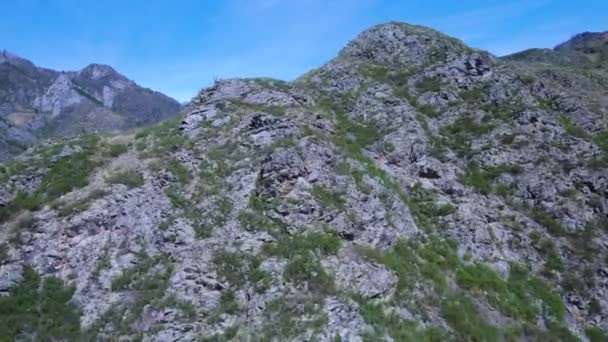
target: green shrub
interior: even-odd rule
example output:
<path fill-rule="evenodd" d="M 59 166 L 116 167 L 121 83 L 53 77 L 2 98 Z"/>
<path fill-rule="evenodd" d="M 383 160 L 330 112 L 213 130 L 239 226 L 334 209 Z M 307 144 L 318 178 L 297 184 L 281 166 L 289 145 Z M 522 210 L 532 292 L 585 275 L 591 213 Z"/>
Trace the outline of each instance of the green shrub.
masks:
<path fill-rule="evenodd" d="M 386 313 L 382 304 L 375 304 L 356 296 L 354 300 L 358 302 L 360 311 L 363 318 L 366 323 L 373 327 L 374 331 L 373 335 L 366 335 L 363 340 L 382 341 L 387 334 L 396 341 L 409 341 L 413 342 L 418 341 L 444 341 L 449 340 L 449 336 L 446 331 L 437 327 L 427 325 L 425 328 L 420 328 L 417 322 L 403 319 L 398 315 L 394 313 Z"/>
<path fill-rule="evenodd" d="M 435 110 L 433 106 L 431 105 L 419 105 L 421 106 L 417 106 L 418 111 L 419 111 L 428 117 L 432 118 L 436 118 L 440 116 L 441 114 Z"/>
<path fill-rule="evenodd" d="M 468 341 L 498 341 L 500 336 L 499 330 L 495 327 L 487 323 L 479 313 L 476 305 L 468 298 L 461 294 L 451 296 L 442 303 L 441 311 L 444 318 L 457 335 L 459 340 Z"/>
<path fill-rule="evenodd" d="M 415 85 L 418 91 L 423 92 L 436 92 L 440 90 L 441 90 L 441 88 L 442 84 L 440 79 L 436 77 L 431 77 L 433 78 L 424 78 L 417 81 Z"/>
<path fill-rule="evenodd" d="M 462 179 L 463 184 L 468 185 L 473 187 L 481 193 L 486 195 L 496 191 L 496 189 L 493 185 L 494 180 L 504 173 L 517 174 L 521 173 L 524 169 L 520 166 L 516 165 L 501 164 L 496 166 L 483 169 L 480 168 L 477 163 L 472 162 L 468 166 Z"/>
<path fill-rule="evenodd" d="M 131 169 L 126 169 L 128 170 L 123 170 L 112 173 L 106 178 L 106 181 L 111 184 L 121 184 L 125 185 L 129 188 L 133 188 L 140 187 L 144 185 L 144 180 L 143 175 L 139 172 L 135 170 Z"/>
<path fill-rule="evenodd" d="M 333 278 L 324 270 L 319 261 L 312 253 L 302 253 L 291 257 L 286 265 L 283 276 L 286 281 L 296 284 L 306 283 L 309 290 L 316 293 L 322 293 L 326 294 L 334 292 L 334 285 Z"/>
<path fill-rule="evenodd" d="M 311 191 L 312 195 L 317 198 L 322 205 L 327 207 L 331 207 L 342 210 L 345 208 L 346 201 L 345 200 L 340 193 L 331 190 L 318 185 L 315 185 Z"/>
<path fill-rule="evenodd" d="M 106 151 L 104 151 L 104 155 L 108 157 L 115 158 L 127 152 L 128 150 L 128 145 L 123 143 L 115 143 L 113 144 L 109 144 Z"/>
<path fill-rule="evenodd" d="M 255 340 L 264 341 L 270 341 L 274 340 L 283 341 L 290 341 L 308 331 L 314 334 L 327 324 L 327 316 L 322 312 L 313 304 L 318 303 L 318 299 L 308 297 L 300 298 L 292 298 L 282 297 L 268 303 L 264 311 L 264 320 L 266 324 L 261 330 L 263 335 Z M 301 319 L 304 317 L 308 319 Z"/>
<path fill-rule="evenodd" d="M 177 178 L 180 183 L 185 185 L 189 183 L 190 179 L 190 173 L 188 169 L 176 159 L 171 159 L 169 162 L 169 169 Z"/>
<path fill-rule="evenodd" d="M 245 254 L 238 252 L 230 252 L 222 249 L 215 252 L 213 259 L 216 271 L 221 278 L 227 281 L 233 286 L 240 287 L 248 282 L 254 285 L 258 292 L 264 291 L 268 286 L 271 280 L 271 275 L 267 272 L 260 269 L 261 260 L 256 257 L 251 257 Z"/>
<path fill-rule="evenodd" d="M 65 287 L 59 278 L 49 277 L 42 281 L 34 269 L 30 267 L 26 267 L 23 272 L 23 281 L 10 291 L 9 295 L 0 297 L 0 330 L 2 334 L 0 341 L 14 341 L 22 333 L 33 337 L 33 340 L 44 341 L 73 340 L 80 340 L 80 313 L 76 306 L 70 302 L 74 292 L 74 287 Z"/>
<path fill-rule="evenodd" d="M 590 342 L 603 342 L 608 341 L 608 333 L 607 333 L 598 327 L 588 327 L 585 331 L 586 336 L 589 338 Z"/>
<path fill-rule="evenodd" d="M 597 133 L 593 138 L 594 143 L 604 150 L 605 153 L 608 153 L 608 131 L 604 131 Z"/>
<path fill-rule="evenodd" d="M 586 138 L 587 134 L 585 130 L 575 125 L 568 116 L 564 115 L 559 115 L 558 119 L 560 123 L 566 132 L 568 134 L 575 137 L 580 138 Z"/>
<path fill-rule="evenodd" d="M 228 290 L 223 292 L 220 298 L 220 303 L 219 310 L 223 313 L 232 314 L 236 314 L 239 310 L 239 305 L 237 301 L 233 291 Z"/>
<path fill-rule="evenodd" d="M 481 123 L 471 116 L 461 116 L 451 124 L 440 128 L 439 133 L 440 135 L 434 143 L 440 147 L 448 147 L 460 156 L 468 156 L 471 152 L 471 141 L 473 138 L 481 136 L 490 132 L 494 129 L 494 125 L 487 123 Z"/>
<path fill-rule="evenodd" d="M 142 254 L 138 256 L 138 263 L 133 267 L 125 271 L 120 275 L 116 277 L 112 280 L 111 287 L 111 291 L 121 291 L 126 290 L 132 288 L 133 283 L 138 280 L 144 279 L 149 270 L 153 267 L 158 263 L 158 259 L 149 257 L 147 254 Z"/>
<path fill-rule="evenodd" d="M 460 92 L 460 96 L 465 102 L 470 103 L 477 103 L 483 100 L 486 90 L 484 87 L 476 87 L 478 88 L 473 88 L 466 90 L 461 93 Z"/>
<path fill-rule="evenodd" d="M 277 243 L 264 245 L 264 252 L 270 255 L 280 256 L 288 258 L 298 254 L 307 254 L 309 251 L 318 252 L 322 255 L 336 255 L 341 245 L 341 241 L 336 232 L 314 232 L 306 234 L 300 234 L 280 239 Z"/>
<path fill-rule="evenodd" d="M 536 221 L 540 224 L 544 226 L 548 231 L 548 232 L 554 236 L 563 236 L 566 231 L 564 227 L 555 219 L 547 212 L 543 209 L 539 207 L 534 207 L 530 212 L 531 218 Z"/>

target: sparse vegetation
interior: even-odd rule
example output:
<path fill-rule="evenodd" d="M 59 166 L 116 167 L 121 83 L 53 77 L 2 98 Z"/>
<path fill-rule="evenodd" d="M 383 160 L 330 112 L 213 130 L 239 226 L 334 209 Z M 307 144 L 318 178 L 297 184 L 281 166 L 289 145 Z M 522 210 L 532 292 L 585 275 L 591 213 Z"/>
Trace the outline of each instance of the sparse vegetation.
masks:
<path fill-rule="evenodd" d="M 494 129 L 494 125 L 489 123 L 479 122 L 471 116 L 461 116 L 451 124 L 440 128 L 439 135 L 436 139 L 435 143 L 439 149 L 447 147 L 454 151 L 460 156 L 466 157 L 472 154 L 471 140 L 476 137 L 479 137 L 488 133 Z"/>
<path fill-rule="evenodd" d="M 53 277 L 47 277 L 43 281 L 34 269 L 28 266 L 23 270 L 23 280 L 14 288 L 10 292 L 8 296 L 0 297 L 0 321 L 1 341 L 12 341 L 21 338 L 27 337 L 37 341 L 80 340 L 80 314 L 77 306 L 70 302 L 75 288 L 64 285 L 60 279 Z"/>
<path fill-rule="evenodd" d="M 581 138 L 583 139 L 587 137 L 587 134 L 585 130 L 577 126 L 576 125 L 568 116 L 564 115 L 560 115 L 558 118 L 560 123 L 568 135 L 570 135 L 577 138 Z"/>
<path fill-rule="evenodd" d="M 271 274 L 260 269 L 261 259 L 255 256 L 251 256 L 238 252 L 232 252 L 221 249 L 216 251 L 213 258 L 213 262 L 219 275 L 233 286 L 238 288 L 248 283 L 252 285 L 256 291 L 262 292 L 268 287 L 271 280 Z"/>
<path fill-rule="evenodd" d="M 129 188 L 133 188 L 140 187 L 144 184 L 144 179 L 141 173 L 135 170 L 131 169 L 124 170 L 120 170 L 112 173 L 107 177 L 106 176 L 106 181 L 111 184 L 123 184 Z"/>
<path fill-rule="evenodd" d="M 0 222 L 4 222 L 13 217 L 22 210 L 36 210 L 41 208 L 43 204 L 49 203 L 63 195 L 77 188 L 81 188 L 87 185 L 89 181 L 89 176 L 98 164 L 95 160 L 96 148 L 100 137 L 92 135 L 81 138 L 73 143 L 80 147 L 80 151 L 58 159 L 54 162 L 48 162 L 48 170 L 44 176 L 40 185 L 34 192 L 28 193 L 22 192 L 18 193 L 14 199 L 5 206 L 0 208 Z"/>
<path fill-rule="evenodd" d="M 480 168 L 477 163 L 472 162 L 468 166 L 462 178 L 462 183 L 473 187 L 482 194 L 499 193 L 505 194 L 508 192 L 504 189 L 494 186 L 493 182 L 503 174 L 507 173 L 512 174 L 520 174 L 523 170 L 522 166 L 516 165 L 501 164 L 496 166 L 484 168 Z"/>
<path fill-rule="evenodd" d="M 283 238 L 276 244 L 265 245 L 264 250 L 266 254 L 280 256 L 286 258 L 288 262 L 284 272 L 284 280 L 297 284 L 306 283 L 309 290 L 315 293 L 330 293 L 334 291 L 333 278 L 324 270 L 319 261 L 319 257 L 325 255 L 336 254 L 341 244 L 340 238 L 334 232 L 318 232 L 305 235 L 300 235 Z"/>
<path fill-rule="evenodd" d="M 431 78 L 423 78 L 417 81 L 415 85 L 417 90 L 423 93 L 426 92 L 436 92 L 440 90 L 442 85 L 441 81 L 438 77 L 435 77 Z"/>

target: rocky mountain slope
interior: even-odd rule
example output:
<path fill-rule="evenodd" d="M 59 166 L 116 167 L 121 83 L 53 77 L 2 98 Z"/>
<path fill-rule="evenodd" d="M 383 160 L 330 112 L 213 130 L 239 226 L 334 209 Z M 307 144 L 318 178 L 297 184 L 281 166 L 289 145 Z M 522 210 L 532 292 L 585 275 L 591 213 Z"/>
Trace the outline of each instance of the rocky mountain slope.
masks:
<path fill-rule="evenodd" d="M 0 160 L 15 154 L 40 138 L 63 136 L 73 136 L 78 134 L 96 132 L 116 132 L 129 128 L 155 123 L 177 113 L 181 105 L 174 100 L 160 93 L 143 88 L 106 65 L 92 64 L 77 72 L 59 72 L 38 67 L 29 61 L 4 51 L 0 51 Z"/>
<path fill-rule="evenodd" d="M 346 46 L 334 60 L 292 82 L 264 79 L 226 79 L 203 91 L 189 104 L 183 117 L 127 136 L 99 137 L 94 135 L 36 146 L 0 169 L 1 222 L 0 325 L 6 340 L 27 340 L 264 341 L 606 341 L 608 325 L 608 178 L 608 79 L 577 64 L 500 59 L 428 28 L 389 22 L 366 30 Z"/>

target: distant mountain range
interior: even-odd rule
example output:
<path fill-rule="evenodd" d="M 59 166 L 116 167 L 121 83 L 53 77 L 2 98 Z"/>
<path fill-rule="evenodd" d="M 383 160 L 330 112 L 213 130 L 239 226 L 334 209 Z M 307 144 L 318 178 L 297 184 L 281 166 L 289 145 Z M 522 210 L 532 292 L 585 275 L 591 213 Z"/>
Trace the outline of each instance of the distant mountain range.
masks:
<path fill-rule="evenodd" d="M 7 51 L 0 51 L 0 160 L 13 155 L 40 138 L 75 135 L 88 132 L 115 132 L 134 127 L 155 123 L 177 113 L 181 108 L 181 103 L 161 93 L 140 86 L 107 65 L 92 64 L 79 71 L 62 72 L 39 67 L 28 60 L 17 56 Z"/>

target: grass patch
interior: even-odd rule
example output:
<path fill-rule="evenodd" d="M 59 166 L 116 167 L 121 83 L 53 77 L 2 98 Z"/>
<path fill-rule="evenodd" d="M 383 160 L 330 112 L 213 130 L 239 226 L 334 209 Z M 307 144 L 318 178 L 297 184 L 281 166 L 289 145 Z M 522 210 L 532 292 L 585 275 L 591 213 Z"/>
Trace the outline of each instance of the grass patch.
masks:
<path fill-rule="evenodd" d="M 485 168 L 483 169 L 479 167 L 477 163 L 472 162 L 468 166 L 462 178 L 463 184 L 471 186 L 481 193 L 486 195 L 500 190 L 492 184 L 499 176 L 506 173 L 515 174 L 520 174 L 523 170 L 522 166 L 516 165 L 502 164 L 492 167 Z M 501 192 L 505 193 L 504 188 Z"/>
<path fill-rule="evenodd" d="M 177 160 L 172 158 L 169 162 L 169 169 L 177 178 L 180 183 L 184 185 L 189 183 L 191 176 L 190 178 L 190 173 L 188 169 L 181 163 Z"/>
<path fill-rule="evenodd" d="M 327 294 L 334 292 L 334 287 L 333 278 L 322 267 L 319 260 L 320 256 L 337 254 L 341 244 L 341 241 L 337 234 L 332 232 L 315 232 L 310 233 L 281 238 L 276 244 L 268 244 L 264 246 L 264 253 L 268 255 L 279 256 L 287 259 L 287 265 L 284 272 L 284 277 L 286 281 L 297 284 L 306 283 L 309 290 L 315 293 Z"/>
<path fill-rule="evenodd" d="M 562 226 L 560 222 L 556 220 L 553 216 L 540 207 L 533 207 L 529 212 L 530 217 L 537 222 L 546 228 L 549 233 L 554 236 L 562 236 L 566 233 L 566 229 Z"/>
<path fill-rule="evenodd" d="M 472 88 L 464 91 L 460 93 L 460 96 L 465 102 L 473 104 L 481 102 L 483 100 L 487 90 L 485 87 L 475 87 L 477 88 Z"/>
<path fill-rule="evenodd" d="M 583 139 L 587 137 L 587 134 L 585 130 L 577 126 L 572 121 L 568 116 L 562 114 L 558 116 L 558 120 L 568 135 L 570 135 L 574 137 Z"/>
<path fill-rule="evenodd" d="M 403 319 L 396 314 L 386 312 L 381 304 L 375 304 L 360 297 L 354 296 L 354 300 L 358 302 L 361 315 L 367 324 L 371 325 L 374 329 L 373 333 L 367 332 L 364 336 L 364 341 L 382 341 L 386 335 L 390 336 L 394 341 L 405 341 L 409 342 L 426 341 L 444 341 L 449 340 L 449 336 L 447 332 L 441 328 L 427 325 L 425 328 L 421 328 L 417 322 Z"/>
<path fill-rule="evenodd" d="M 332 207 L 341 210 L 345 209 L 346 202 L 340 193 L 318 185 L 314 185 L 311 191 L 311 193 L 323 206 L 328 207 Z"/>
<path fill-rule="evenodd" d="M 144 185 L 144 180 L 143 175 L 139 172 L 135 170 L 131 169 L 123 170 L 114 172 L 107 176 L 105 180 L 111 184 L 122 184 L 126 186 L 130 189 L 140 187 Z"/>
<path fill-rule="evenodd" d="M 218 275 L 223 279 L 227 281 L 232 285 L 238 288 L 248 283 L 252 285 L 256 291 L 261 292 L 265 291 L 268 287 L 272 279 L 271 274 L 259 268 L 261 262 L 260 258 L 253 256 L 254 257 L 238 252 L 230 252 L 222 249 L 215 252 L 213 260 Z"/>
<path fill-rule="evenodd" d="M 86 338 L 81 339 L 89 341 L 107 338 L 103 331 L 112 331 L 112 336 L 123 335 L 128 335 L 137 340 L 142 340 L 142 333 L 133 324 L 141 318 L 146 306 L 151 305 L 161 308 L 170 302 L 165 298 L 170 279 L 174 269 L 169 259 L 163 256 L 157 256 L 151 257 L 143 251 L 138 257 L 138 264 L 117 277 L 112 282 L 112 291 L 131 291 L 132 297 L 126 302 L 115 305 L 100 317 L 86 332 Z"/>
<path fill-rule="evenodd" d="M 327 325 L 327 316 L 318 309 L 314 304 L 314 300 L 307 298 L 292 298 L 282 297 L 269 303 L 264 311 L 265 322 L 269 322 L 262 328 L 262 336 L 255 340 L 266 341 L 275 340 L 284 341 L 288 341 L 308 331 L 312 332 L 313 336 L 312 340 L 315 340 L 316 333 L 321 331 L 322 328 Z"/>
<path fill-rule="evenodd" d="M 473 138 L 482 136 L 490 132 L 494 129 L 494 125 L 487 123 L 479 122 L 471 116 L 461 116 L 451 124 L 440 128 L 436 143 L 439 148 L 448 147 L 460 156 L 469 156 L 472 152 L 471 141 Z"/>
<path fill-rule="evenodd" d="M 425 78 L 418 80 L 415 84 L 416 89 L 420 92 L 424 93 L 425 92 L 437 92 L 442 89 L 441 88 L 442 84 L 441 80 L 437 77 L 434 77 L 430 78 Z"/>
<path fill-rule="evenodd" d="M 457 333 L 458 340 L 467 341 L 498 341 L 500 336 L 500 330 L 494 326 L 487 323 L 479 313 L 477 307 L 469 298 L 462 294 L 458 294 L 451 296 L 442 303 L 441 310 L 443 316 L 452 329 Z"/>
<path fill-rule="evenodd" d="M 108 144 L 105 148 L 102 154 L 106 157 L 115 158 L 127 152 L 128 150 L 128 145 L 123 143 L 115 143 L 111 144 Z"/>
<path fill-rule="evenodd" d="M 4 207 L 0 208 L 0 222 L 8 221 L 22 210 L 27 210 L 31 211 L 40 209 L 44 203 L 49 203 L 67 193 L 77 188 L 81 188 L 89 184 L 89 176 L 98 164 L 94 159 L 100 137 L 92 135 L 81 138 L 73 143 L 81 147 L 81 151 L 59 159 L 54 162 L 47 160 L 44 161 L 48 164 L 48 170 L 44 177 L 38 189 L 31 193 L 18 193 L 14 199 Z"/>
<path fill-rule="evenodd" d="M 52 206 L 57 212 L 58 217 L 63 217 L 79 213 L 84 211 L 88 209 L 92 202 L 105 196 L 108 195 L 108 191 L 98 189 L 93 191 L 85 198 L 79 201 L 70 204 L 66 204 L 61 201 L 55 202 Z"/>

